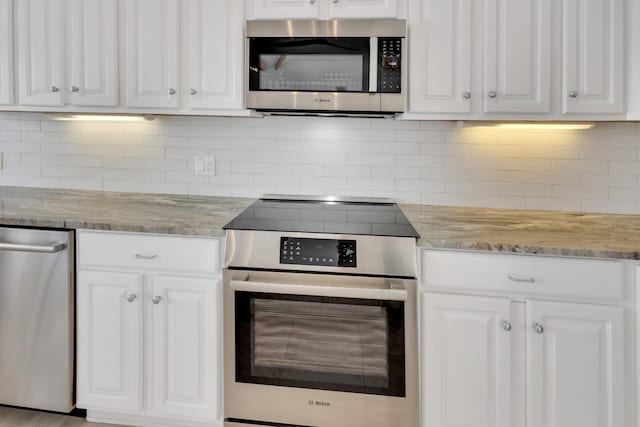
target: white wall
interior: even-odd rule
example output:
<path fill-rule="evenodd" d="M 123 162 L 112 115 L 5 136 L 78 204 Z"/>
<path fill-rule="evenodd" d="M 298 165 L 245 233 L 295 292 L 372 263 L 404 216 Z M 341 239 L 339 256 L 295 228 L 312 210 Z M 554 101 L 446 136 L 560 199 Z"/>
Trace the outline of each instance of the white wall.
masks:
<path fill-rule="evenodd" d="M 0 113 L 0 149 L 3 153 L 3 167 L 0 171 L 0 185 L 185 194 L 256 196 L 265 193 L 329 194 L 391 197 L 403 202 L 415 203 L 583 211 L 640 214 L 640 126 L 635 123 L 600 124 L 593 130 L 572 132 L 508 131 L 483 128 L 459 129 L 453 122 L 407 122 L 379 119 L 293 117 L 243 118 L 165 117 L 142 123 L 111 123 L 57 122 L 37 113 Z M 194 155 L 214 155 L 217 159 L 217 175 L 213 177 L 194 176 Z"/>

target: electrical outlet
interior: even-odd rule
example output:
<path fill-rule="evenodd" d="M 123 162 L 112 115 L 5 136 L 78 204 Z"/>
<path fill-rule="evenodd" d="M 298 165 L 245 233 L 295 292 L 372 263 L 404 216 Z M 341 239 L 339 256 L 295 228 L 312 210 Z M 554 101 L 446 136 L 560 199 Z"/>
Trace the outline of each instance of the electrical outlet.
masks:
<path fill-rule="evenodd" d="M 195 174 L 202 176 L 215 176 L 215 156 L 195 156 Z"/>

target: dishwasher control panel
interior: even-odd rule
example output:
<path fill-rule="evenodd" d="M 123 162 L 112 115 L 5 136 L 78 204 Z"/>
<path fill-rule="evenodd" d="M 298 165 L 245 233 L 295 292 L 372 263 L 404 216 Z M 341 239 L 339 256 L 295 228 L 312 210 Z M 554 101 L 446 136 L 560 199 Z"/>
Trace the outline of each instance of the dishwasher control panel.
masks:
<path fill-rule="evenodd" d="M 357 253 L 355 240 L 320 239 L 308 238 L 303 238 L 281 237 L 280 246 L 280 263 L 285 264 L 327 266 L 357 268 Z"/>

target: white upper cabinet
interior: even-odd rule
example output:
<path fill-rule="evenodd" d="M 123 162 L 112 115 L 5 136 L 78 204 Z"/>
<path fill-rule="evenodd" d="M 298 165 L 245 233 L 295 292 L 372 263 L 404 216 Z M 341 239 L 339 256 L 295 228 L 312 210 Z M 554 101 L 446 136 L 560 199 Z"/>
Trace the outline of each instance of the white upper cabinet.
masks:
<path fill-rule="evenodd" d="M 625 413 L 624 409 L 625 395 L 624 379 L 625 375 L 623 308 L 542 301 L 527 301 L 527 367 L 528 377 L 527 427 L 620 427 L 625 425 Z"/>
<path fill-rule="evenodd" d="M 484 27 L 484 113 L 550 113 L 551 73 L 551 0 L 485 0 Z"/>
<path fill-rule="evenodd" d="M 249 0 L 249 7 L 252 11 L 253 16 L 257 19 L 309 19 L 316 18 L 319 14 L 319 2 L 324 0 Z"/>
<path fill-rule="evenodd" d="M 63 0 L 21 0 L 17 2 L 18 10 L 17 32 L 18 36 L 19 103 L 28 106 L 64 106 L 65 97 L 63 75 L 64 63 L 63 38 Z"/>
<path fill-rule="evenodd" d="M 398 16 L 398 0 L 329 0 L 329 14 L 331 18 L 394 18 Z"/>
<path fill-rule="evenodd" d="M 14 93 L 13 72 L 13 23 L 12 0 L 0 0 L 0 105 L 9 105 L 13 104 Z"/>
<path fill-rule="evenodd" d="M 19 104 L 27 106 L 43 106 L 60 107 L 69 104 L 80 106 L 117 106 L 117 83 L 118 79 L 117 56 L 118 25 L 117 0 L 20 0 L 18 4 L 18 26 Z M 65 36 L 66 31 L 68 35 L 68 41 Z"/>
<path fill-rule="evenodd" d="M 402 11 L 406 0 L 246 0 L 250 19 L 322 19 L 347 18 L 351 19 L 398 18 L 402 15 Z"/>
<path fill-rule="evenodd" d="M 421 300 L 422 314 L 422 376 L 421 407 L 423 427 L 515 427 L 512 421 L 512 394 L 511 359 L 513 327 L 511 323 L 511 303 L 509 299 L 453 295 L 423 292 Z"/>
<path fill-rule="evenodd" d="M 472 0 L 424 0 L 413 2 L 409 13 L 409 46 L 410 51 L 409 110 L 415 112 L 438 113 L 471 113 L 471 85 Z"/>
<path fill-rule="evenodd" d="M 69 4 L 70 30 L 70 76 L 69 87 L 71 104 L 81 106 L 109 106 L 114 107 L 118 105 L 118 0 L 70 0 Z"/>
<path fill-rule="evenodd" d="M 187 45 L 188 80 L 187 85 L 190 108 L 195 110 L 206 109 L 239 109 L 243 107 L 243 52 L 244 48 L 243 37 L 243 15 L 242 2 L 235 0 L 188 0 L 186 17 L 188 34 Z"/>
<path fill-rule="evenodd" d="M 563 55 L 563 112 L 588 114 L 607 113 L 623 113 L 625 109 L 624 98 L 624 76 L 625 58 L 624 37 L 625 31 L 624 0 L 563 0 L 563 29 L 562 33 Z M 633 76 L 636 80 L 639 76 Z"/>
<path fill-rule="evenodd" d="M 125 5 L 125 28 L 126 106 L 131 107 L 141 107 L 175 109 L 179 107 L 181 88 L 179 83 L 180 67 L 179 59 L 180 37 L 180 0 L 126 0 Z"/>

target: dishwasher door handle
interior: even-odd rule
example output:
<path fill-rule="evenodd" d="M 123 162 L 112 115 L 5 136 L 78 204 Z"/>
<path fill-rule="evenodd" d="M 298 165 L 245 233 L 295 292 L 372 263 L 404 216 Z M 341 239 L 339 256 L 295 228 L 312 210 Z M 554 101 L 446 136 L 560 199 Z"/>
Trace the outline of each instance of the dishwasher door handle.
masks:
<path fill-rule="evenodd" d="M 19 244 L 12 243 L 0 242 L 0 251 L 28 252 L 35 253 L 55 253 L 63 251 L 67 248 L 67 244 L 62 242 L 51 245 L 41 245 Z"/>

